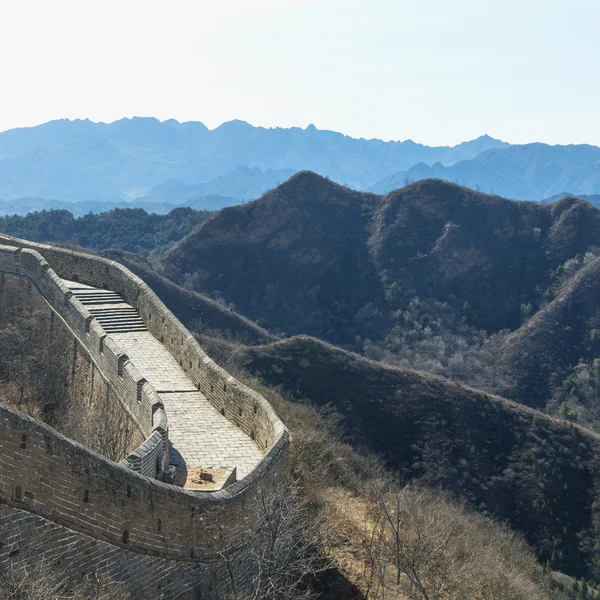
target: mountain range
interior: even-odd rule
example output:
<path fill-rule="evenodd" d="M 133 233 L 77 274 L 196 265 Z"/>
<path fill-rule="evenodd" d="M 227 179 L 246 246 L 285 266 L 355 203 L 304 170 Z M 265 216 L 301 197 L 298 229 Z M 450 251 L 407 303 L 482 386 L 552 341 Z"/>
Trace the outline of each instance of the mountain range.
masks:
<path fill-rule="evenodd" d="M 562 581 L 572 595 L 503 594 L 501 598 L 588 598 L 567 575 L 600 584 L 599 510 L 600 468 L 600 317 L 597 300 L 600 286 L 600 210 L 584 198 L 566 197 L 547 203 L 510 200 L 437 179 L 424 179 L 383 195 L 350 189 L 311 172 L 299 172 L 257 200 L 207 214 L 179 208 L 165 217 L 125 210 L 75 221 L 63 213 L 61 227 L 51 226 L 58 214 L 3 218 L 4 229 L 42 241 L 65 240 L 102 249 L 103 254 L 124 264 L 146 281 L 197 337 L 212 358 L 269 398 L 293 433 L 292 463 L 295 476 L 330 526 L 334 504 L 341 504 L 344 528 L 335 546 L 347 566 L 347 555 L 361 557 L 363 519 L 349 516 L 367 500 L 378 478 L 397 479 L 449 493 L 471 511 L 500 520 L 525 537 L 550 585 Z M 352 568 L 343 567 L 353 583 L 362 583 Z M 135 248 L 144 245 L 145 257 Z"/>
<path fill-rule="evenodd" d="M 154 268 L 177 283 L 255 321 L 281 340 L 246 346 L 235 342 L 216 354 L 228 364 L 303 403 L 337 410 L 354 446 L 374 451 L 405 477 L 451 490 L 485 513 L 506 521 L 526 536 L 542 562 L 576 576 L 600 578 L 596 534 L 600 416 L 600 315 L 597 302 L 600 277 L 600 211 L 587 200 L 567 196 L 550 204 L 504 199 L 440 180 L 421 180 L 384 195 L 352 190 L 310 172 L 301 172 L 257 201 L 224 209 L 206 220 L 154 261 Z"/>
<path fill-rule="evenodd" d="M 171 278 L 199 291 L 220 295 L 251 319 L 265 318 L 270 326 L 289 334 L 308 333 L 334 343 L 350 343 L 355 337 L 375 339 L 385 335 L 389 314 L 415 297 L 437 299 L 448 303 L 457 310 L 468 304 L 470 322 L 490 332 L 515 327 L 521 323 L 521 304 L 533 302 L 552 283 L 551 272 L 564 262 L 591 247 L 600 245 L 600 212 L 587 201 L 570 198 L 548 205 L 532 202 L 518 202 L 483 194 L 439 180 L 423 180 L 383 196 L 351 190 L 310 172 L 302 172 L 253 203 L 224 209 L 201 224 L 162 256 L 162 267 Z"/>
<path fill-rule="evenodd" d="M 584 194 L 597 194 L 600 190 L 600 148 L 586 145 L 552 146 L 537 143 L 486 150 L 472 159 L 464 160 L 452 165 L 445 165 L 439 162 L 429 165 L 423 162 L 413 166 L 409 169 L 386 178 L 368 189 L 380 193 L 386 193 L 404 185 L 408 182 L 430 178 L 438 178 L 514 199 L 544 200 L 551 196 L 564 195 L 564 190 L 569 190 L 577 195 Z"/>
<path fill-rule="evenodd" d="M 512 145 L 486 135 L 454 146 L 427 146 L 410 140 L 385 142 L 377 139 L 358 139 L 314 127 L 271 128 L 255 127 L 243 121 L 229 121 L 212 130 L 199 122 L 160 121 L 153 118 L 131 118 L 108 123 L 98 123 L 87 120 L 56 120 L 35 127 L 14 129 L 0 133 L 0 214 L 23 213 L 52 208 L 67 209 L 76 216 L 118 208 L 139 207 L 151 212 L 165 213 L 175 206 L 189 206 L 198 210 L 212 210 L 254 199 L 283 182 L 296 172 L 310 170 L 356 190 L 386 193 L 413 181 L 433 177 L 459 183 L 514 199 L 541 200 L 566 191 L 575 194 L 600 194 L 600 148 L 587 145 L 553 146 L 541 144 Z"/>

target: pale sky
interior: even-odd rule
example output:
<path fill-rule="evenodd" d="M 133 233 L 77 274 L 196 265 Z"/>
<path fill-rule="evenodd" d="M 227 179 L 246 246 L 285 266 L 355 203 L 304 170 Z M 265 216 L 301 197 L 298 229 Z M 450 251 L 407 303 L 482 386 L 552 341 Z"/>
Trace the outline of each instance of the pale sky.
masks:
<path fill-rule="evenodd" d="M 1 0 L 0 5 L 0 130 L 33 125 L 57 118 L 85 118 L 107 122 L 127 116 L 153 116 L 160 119 L 200 120 L 211 128 L 235 118 L 266 127 L 315 125 L 357 137 L 412 140 L 432 145 L 453 144 L 487 133 L 511 142 L 586 143 L 600 145 L 600 0 L 160 0 Z"/>

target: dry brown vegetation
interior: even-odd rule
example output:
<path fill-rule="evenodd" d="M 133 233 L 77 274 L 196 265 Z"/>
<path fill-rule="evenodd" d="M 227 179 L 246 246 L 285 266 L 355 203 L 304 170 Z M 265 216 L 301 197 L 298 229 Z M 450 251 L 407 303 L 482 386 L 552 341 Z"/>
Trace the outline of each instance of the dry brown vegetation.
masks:
<path fill-rule="evenodd" d="M 315 521 L 305 499 L 287 484 L 274 488 L 258 490 L 258 510 L 256 522 L 249 524 L 254 530 L 244 546 L 240 546 L 239 537 L 221 525 L 219 511 L 215 515 L 209 526 L 219 533 L 219 546 L 218 553 L 228 575 L 230 590 L 225 600 L 315 600 L 321 596 L 314 585 L 315 578 L 330 568 L 330 562 L 318 551 L 325 529 L 323 524 Z M 249 578 L 245 570 L 247 563 L 252 564 Z"/>
<path fill-rule="evenodd" d="M 64 382 L 69 372 L 67 350 L 60 336 L 48 336 L 49 326 L 47 313 L 38 310 L 29 312 L 11 312 L 4 305 L 0 315 L 0 391 L 4 402 L 36 418 L 43 420 L 51 419 L 54 412 L 66 404 L 66 396 Z"/>
<path fill-rule="evenodd" d="M 295 481 L 310 513 L 310 522 L 320 524 L 319 550 L 335 567 L 344 578 L 333 577 L 334 584 L 322 577 L 318 579 L 318 590 L 323 598 L 348 598 L 380 600 L 451 600 L 455 599 L 500 600 L 537 600 L 566 597 L 555 589 L 523 539 L 503 525 L 475 513 L 451 495 L 430 488 L 406 486 L 398 482 L 395 475 L 384 467 L 377 457 L 365 449 L 349 445 L 344 439 L 342 421 L 334 411 L 289 401 L 281 392 L 266 386 L 257 378 L 238 372 L 238 376 L 265 396 L 290 428 L 292 435 L 292 467 Z M 345 578 L 344 596 L 339 595 Z"/>
<path fill-rule="evenodd" d="M 54 566 L 43 561 L 33 560 L 29 557 L 21 557 L 0 565 L 0 600 L 130 600 L 131 596 L 121 590 L 120 584 L 103 577 L 88 578 L 84 581 L 76 583 L 62 571 Z"/>
<path fill-rule="evenodd" d="M 362 579 L 366 597 L 377 599 L 444 600 L 460 600 L 464 598 L 484 598 L 488 600 L 545 600 L 549 598 L 550 586 L 523 540 L 506 528 L 468 510 L 462 505 L 455 502 L 446 494 L 431 490 L 385 484 L 372 488 L 372 501 L 365 512 L 363 532 L 364 569 Z"/>
<path fill-rule="evenodd" d="M 344 417 L 341 425 L 355 447 L 362 445 L 385 460 L 388 467 L 432 487 L 450 490 L 467 501 L 471 507 L 506 521 L 516 530 L 526 535 L 540 562 L 578 577 L 597 577 L 597 503 L 599 451 L 597 438 L 589 432 L 558 419 L 553 419 L 509 401 L 427 375 L 381 365 L 310 338 L 300 337 L 265 346 L 225 351 L 220 355 L 228 358 L 228 369 L 245 368 L 272 386 L 279 387 L 299 404 L 308 401 L 320 406 L 332 406 Z"/>

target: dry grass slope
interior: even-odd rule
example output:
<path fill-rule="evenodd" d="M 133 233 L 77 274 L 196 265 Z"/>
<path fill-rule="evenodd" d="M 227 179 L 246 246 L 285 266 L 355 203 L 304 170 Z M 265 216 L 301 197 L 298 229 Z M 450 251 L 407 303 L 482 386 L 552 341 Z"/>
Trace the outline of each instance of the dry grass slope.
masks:
<path fill-rule="evenodd" d="M 261 347 L 240 348 L 229 357 L 228 367 L 247 371 L 299 402 L 308 402 L 320 407 L 331 406 L 342 418 L 343 427 L 355 448 L 362 447 L 382 457 L 388 467 L 398 471 L 406 478 L 451 491 L 485 514 L 507 521 L 517 530 L 523 532 L 542 562 L 576 576 L 596 576 L 598 552 L 595 546 L 599 514 L 595 499 L 600 483 L 600 450 L 597 436 L 570 423 L 550 417 L 510 401 L 422 373 L 387 367 L 311 338 L 301 336 Z"/>
<path fill-rule="evenodd" d="M 406 487 L 373 451 L 358 444 L 351 418 L 330 394 L 331 390 L 323 374 L 312 371 L 301 356 L 284 354 L 277 343 L 280 360 L 270 362 L 272 373 L 280 372 L 282 379 L 273 378 L 262 370 L 259 377 L 251 374 L 253 362 L 245 353 L 266 352 L 271 346 L 249 349 L 212 339 L 209 344 L 211 353 L 227 368 L 266 397 L 292 432 L 292 467 L 295 480 L 313 515 L 312 520 L 321 524 L 321 552 L 331 559 L 344 579 L 333 575 L 319 579 L 324 598 L 420 599 L 437 598 L 536 599 L 563 598 L 559 590 L 554 589 L 531 551 L 521 537 L 488 517 L 476 514 L 455 495 L 426 487 Z M 404 544 L 399 558 L 413 557 L 413 566 L 421 565 L 424 590 L 416 591 L 405 570 L 397 582 L 398 553 L 395 560 L 390 554 L 388 531 L 381 520 L 383 504 L 388 503 L 393 512 L 394 501 L 398 502 L 403 519 L 399 532 Z M 330 397 L 334 407 L 316 397 L 312 402 L 298 401 L 296 393 L 285 382 L 285 365 L 300 361 L 308 379 L 313 374 L 324 386 L 322 397 Z M 427 558 L 435 541 L 448 537 L 451 542 L 439 556 Z M 364 373 L 360 364 L 354 363 L 351 368 L 359 379 Z M 432 533 L 428 538 L 418 538 L 419 527 Z M 337 377 L 335 365 L 329 364 L 329 379 Z M 408 424 L 399 428 L 401 435 L 411 428 Z M 350 353 L 342 360 L 359 359 Z M 415 391 L 421 376 L 415 373 Z M 299 378 L 299 388 L 303 388 L 304 378 Z"/>

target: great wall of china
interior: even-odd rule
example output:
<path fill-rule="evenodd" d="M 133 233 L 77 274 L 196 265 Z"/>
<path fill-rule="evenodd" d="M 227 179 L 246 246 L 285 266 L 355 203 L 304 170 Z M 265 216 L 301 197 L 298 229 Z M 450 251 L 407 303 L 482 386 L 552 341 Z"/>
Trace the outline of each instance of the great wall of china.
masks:
<path fill-rule="evenodd" d="M 237 381 L 207 356 L 192 336 L 144 282 L 121 265 L 107 259 L 0 235 L 0 311 L 15 284 L 24 289 L 22 297 L 50 312 L 51 323 L 67 331 L 72 343 L 70 396 L 84 406 L 100 393 L 118 410 L 126 411 L 134 425 L 139 446 L 118 464 L 65 437 L 47 425 L 0 404 L 0 564 L 26 552 L 81 578 L 103 572 L 138 598 L 223 598 L 229 589 L 252 576 L 253 564 L 244 548 L 259 518 L 259 500 L 284 488 L 289 482 L 289 432 L 263 397 Z M 219 477 L 210 492 L 193 485 L 194 478 L 203 468 Z M 177 485 L 164 482 L 172 475 L 170 465 L 176 466 Z"/>

